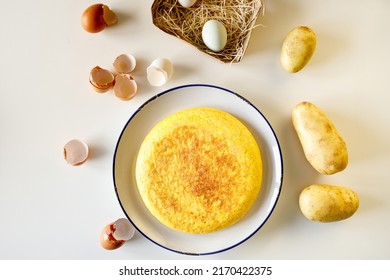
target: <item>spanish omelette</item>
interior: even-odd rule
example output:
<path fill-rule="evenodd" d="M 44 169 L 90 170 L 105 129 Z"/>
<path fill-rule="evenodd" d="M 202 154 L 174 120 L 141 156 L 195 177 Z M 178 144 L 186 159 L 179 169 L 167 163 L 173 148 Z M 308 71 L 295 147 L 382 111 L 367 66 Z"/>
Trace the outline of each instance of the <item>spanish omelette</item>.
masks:
<path fill-rule="evenodd" d="M 135 175 L 139 192 L 146 207 L 159 221 L 168 227 L 182 232 L 195 234 L 208 233 L 223 229 L 239 221 L 248 211 L 255 201 L 260 191 L 262 179 L 262 163 L 260 150 L 254 137 L 245 125 L 239 120 L 225 111 L 211 108 L 192 108 L 177 112 L 161 120 L 146 136 L 140 147 L 136 162 Z"/>

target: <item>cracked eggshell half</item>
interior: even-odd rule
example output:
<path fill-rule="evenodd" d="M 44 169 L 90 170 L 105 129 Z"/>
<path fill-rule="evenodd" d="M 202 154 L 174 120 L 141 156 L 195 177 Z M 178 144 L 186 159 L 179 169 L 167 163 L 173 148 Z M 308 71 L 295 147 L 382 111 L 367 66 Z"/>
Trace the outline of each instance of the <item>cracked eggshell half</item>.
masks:
<path fill-rule="evenodd" d="M 118 74 L 115 79 L 115 84 L 113 89 L 116 97 L 122 100 L 128 100 L 132 98 L 136 95 L 137 91 L 137 84 L 133 77 L 129 74 Z"/>
<path fill-rule="evenodd" d="M 165 58 L 161 58 L 154 60 L 147 69 L 147 78 L 149 82 L 152 86 L 161 86 L 165 84 L 171 77 L 173 73 L 173 65 L 171 61 L 169 59 Z"/>
<path fill-rule="evenodd" d="M 127 219 L 121 218 L 116 221 L 105 226 L 102 231 L 100 235 L 100 243 L 103 248 L 107 250 L 114 250 L 120 248 L 124 243 L 133 238 L 135 232 L 135 228 L 132 225 Z"/>
<path fill-rule="evenodd" d="M 106 27 L 117 23 L 117 17 L 115 13 L 106 5 L 100 3 L 94 4 L 90 6 L 82 13 L 81 20 L 81 24 L 84 29 L 88 32 L 93 33 L 97 33 L 105 29 Z"/>
<path fill-rule="evenodd" d="M 115 78 L 111 71 L 102 68 L 98 66 L 96 66 L 91 70 L 89 78 L 89 81 L 95 91 L 99 93 L 103 93 L 107 91 L 113 86 L 115 82 Z"/>
<path fill-rule="evenodd" d="M 127 54 L 121 54 L 114 60 L 113 65 L 114 68 L 116 72 L 121 73 L 129 73 L 133 71 L 135 69 L 136 65 L 136 60 L 134 56 Z"/>
<path fill-rule="evenodd" d="M 63 148 L 63 154 L 64 158 L 67 162 L 68 163 L 74 166 L 80 165 L 86 161 L 88 157 L 89 154 L 89 150 L 88 145 L 84 142 L 80 140 L 76 139 L 72 139 L 65 144 Z"/>

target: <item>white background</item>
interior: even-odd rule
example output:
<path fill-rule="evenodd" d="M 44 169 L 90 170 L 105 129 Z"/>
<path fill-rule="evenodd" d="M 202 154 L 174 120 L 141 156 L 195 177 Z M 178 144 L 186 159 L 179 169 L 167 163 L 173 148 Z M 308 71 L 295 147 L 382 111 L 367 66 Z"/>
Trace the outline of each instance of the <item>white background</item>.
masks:
<path fill-rule="evenodd" d="M 74 0 L 60 1 L 36 0 L 32 1 L 8 1 L 0 19 L 1 48 L 0 61 L 0 259 L 203 259 L 390 259 L 389 199 L 390 133 L 389 89 L 390 1 L 341 1 L 267 0 L 265 15 L 258 18 L 259 26 L 253 31 L 249 46 L 242 62 L 230 65 L 215 60 L 176 38 L 162 32 L 151 23 L 151 0 L 111 0 L 103 2 L 117 12 L 119 23 L 97 34 L 88 34 L 80 27 L 80 17 L 84 9 L 95 2 Z M 164 250 L 138 234 L 117 251 L 106 251 L 99 246 L 99 234 L 105 225 L 124 216 L 115 195 L 112 177 L 112 159 L 117 139 L 128 118 L 146 99 L 166 89 L 188 83 L 207 83 L 224 87 L 243 95 L 261 110 L 275 130 L 282 148 L 285 168 L 283 190 L 277 207 L 265 226 L 247 242 L 224 253 L 203 257 L 184 256 Z M 291 109 L 302 100 L 311 101 L 323 109 L 333 121 L 348 144 L 350 163 L 346 170 L 331 176 L 319 175 L 306 161 L 291 123 Z M 354 188 L 362 201 L 358 212 L 348 220 L 327 224 L 309 222 L 301 213 L 298 206 L 298 195 L 305 186 L 314 183 L 326 183 Z M 109 69 L 115 57 L 122 53 L 132 53 L 137 59 L 138 64 L 134 74 L 139 86 L 138 96 L 129 101 L 119 101 L 111 92 L 101 95 L 95 93 L 87 82 L 90 69 L 97 65 Z M 317 50 L 307 67 L 297 74 L 289 74 L 281 68 L 279 57 L 281 44 L 287 32 L 297 25 L 309 25 L 317 34 Z M 167 84 L 159 88 L 149 86 L 144 73 L 148 64 L 157 57 L 167 57 L 174 63 L 174 76 Z M 71 138 L 81 138 L 91 146 L 91 156 L 84 165 L 74 168 L 65 162 L 62 155 L 62 146 Z"/>

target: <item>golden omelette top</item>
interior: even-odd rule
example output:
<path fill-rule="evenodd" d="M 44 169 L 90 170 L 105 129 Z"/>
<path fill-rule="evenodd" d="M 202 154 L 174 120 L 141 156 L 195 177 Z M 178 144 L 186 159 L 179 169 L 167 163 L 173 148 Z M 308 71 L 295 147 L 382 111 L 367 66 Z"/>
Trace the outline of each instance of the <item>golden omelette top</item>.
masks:
<path fill-rule="evenodd" d="M 164 119 L 153 128 L 146 137 L 141 145 L 136 164 L 136 179 L 140 194 L 147 208 L 160 222 L 173 229 L 188 233 L 206 233 L 216 231 L 232 225 L 242 218 L 252 205 L 256 199 L 260 189 L 262 178 L 262 164 L 260 152 L 256 141 L 250 132 L 238 119 L 223 111 L 207 108 L 195 108 L 181 111 L 171 115 Z"/>

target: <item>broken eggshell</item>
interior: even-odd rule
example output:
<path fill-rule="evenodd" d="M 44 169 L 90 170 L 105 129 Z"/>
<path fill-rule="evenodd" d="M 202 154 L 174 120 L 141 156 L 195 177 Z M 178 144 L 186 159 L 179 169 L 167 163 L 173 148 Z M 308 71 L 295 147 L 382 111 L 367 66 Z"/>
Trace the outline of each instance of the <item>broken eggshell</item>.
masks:
<path fill-rule="evenodd" d="M 103 9 L 103 17 L 105 22 L 107 26 L 110 26 L 116 24 L 118 21 L 118 19 L 116 15 L 107 5 L 103 5 L 102 7 Z"/>
<path fill-rule="evenodd" d="M 98 4 L 94 4 L 90 6 L 82 13 L 81 20 L 81 24 L 84 29 L 88 32 L 93 33 L 97 33 L 103 30 L 108 26 L 115 24 L 117 21 L 117 17 L 115 13 L 106 5 L 99 3 Z"/>
<path fill-rule="evenodd" d="M 114 60 L 113 65 L 116 72 L 121 73 L 129 73 L 133 71 L 135 69 L 136 65 L 136 60 L 134 56 L 125 54 L 121 54 Z"/>
<path fill-rule="evenodd" d="M 102 68 L 98 66 L 96 66 L 91 70 L 89 78 L 90 83 L 95 91 L 99 93 L 103 93 L 107 91 L 113 86 L 115 82 L 115 78 L 111 71 Z"/>
<path fill-rule="evenodd" d="M 100 235 L 100 243 L 103 248 L 109 250 L 113 250 L 118 248 L 122 246 L 125 242 L 129 240 L 134 236 L 135 230 L 132 224 L 126 218 L 121 218 L 116 221 L 104 227 Z"/>
<path fill-rule="evenodd" d="M 130 74 L 118 74 L 115 79 L 114 92 L 115 96 L 122 100 L 128 100 L 135 96 L 135 95 L 137 91 L 137 84 L 134 79 Z"/>
<path fill-rule="evenodd" d="M 147 78 L 149 82 L 152 86 L 161 86 L 165 84 L 171 77 L 173 73 L 173 65 L 171 61 L 169 59 L 165 58 L 160 58 L 155 60 L 151 63 L 151 64 L 147 69 Z"/>
<path fill-rule="evenodd" d="M 79 165 L 80 165 L 86 161 L 88 157 L 89 153 L 89 149 L 87 144 L 80 140 L 76 139 L 72 139 L 65 144 L 63 148 L 63 152 L 64 158 L 67 162 L 68 163 L 74 166 Z"/>

